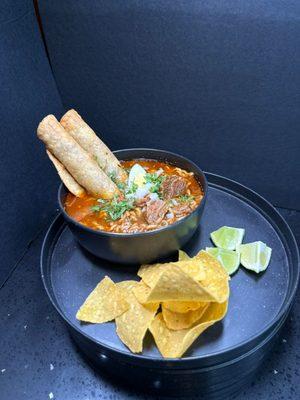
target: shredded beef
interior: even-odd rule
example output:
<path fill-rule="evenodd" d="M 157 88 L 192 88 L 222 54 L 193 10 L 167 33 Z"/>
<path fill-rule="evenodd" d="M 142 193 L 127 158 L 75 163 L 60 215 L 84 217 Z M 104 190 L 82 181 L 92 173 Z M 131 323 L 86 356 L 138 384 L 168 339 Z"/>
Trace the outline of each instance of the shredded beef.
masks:
<path fill-rule="evenodd" d="M 157 200 L 152 200 L 148 202 L 146 206 L 145 217 L 145 218 L 149 225 L 155 224 L 159 224 L 163 219 L 168 210 L 168 204 L 164 201 L 159 199 Z"/>
<path fill-rule="evenodd" d="M 187 188 L 187 184 L 185 179 L 179 176 L 173 175 L 169 175 L 163 182 L 161 186 L 161 191 L 163 198 L 167 200 L 183 194 L 184 194 Z"/>
<path fill-rule="evenodd" d="M 149 203 L 150 199 L 149 195 L 146 195 L 146 196 L 140 199 L 136 200 L 135 204 L 136 204 L 137 207 L 144 207 L 147 203 L 148 201 Z"/>
<path fill-rule="evenodd" d="M 176 217 L 186 213 L 189 213 L 191 210 L 191 208 L 189 204 L 179 204 L 175 206 L 172 209 L 173 212 Z"/>

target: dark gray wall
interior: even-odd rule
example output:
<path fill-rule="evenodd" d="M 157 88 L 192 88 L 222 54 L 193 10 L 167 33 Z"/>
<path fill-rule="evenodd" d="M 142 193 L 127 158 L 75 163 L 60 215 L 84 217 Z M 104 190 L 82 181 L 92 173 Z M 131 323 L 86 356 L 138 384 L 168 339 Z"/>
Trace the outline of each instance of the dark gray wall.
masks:
<path fill-rule="evenodd" d="M 188 156 L 205 169 L 233 178 L 255 189 L 276 205 L 299 209 L 300 187 L 299 139 L 300 37 L 300 3 L 295 1 L 239 1 L 119 0 L 39 0 L 40 10 L 47 44 L 54 73 L 64 105 L 78 109 L 92 126 L 96 128 L 112 148 L 147 146 L 169 149 Z"/>
<path fill-rule="evenodd" d="M 48 113 L 62 113 L 62 105 L 51 72 L 37 24 L 32 1 L 28 0 L 17 0 L 5 1 L 0 2 L 0 130 L 1 144 L 0 167 L 0 197 L 1 201 L 0 214 L 1 227 L 0 232 L 1 253 L 0 272 L 0 286 L 31 240 L 54 212 L 56 207 L 55 196 L 58 180 L 45 156 L 43 147 L 36 138 L 36 127 L 41 118 Z"/>

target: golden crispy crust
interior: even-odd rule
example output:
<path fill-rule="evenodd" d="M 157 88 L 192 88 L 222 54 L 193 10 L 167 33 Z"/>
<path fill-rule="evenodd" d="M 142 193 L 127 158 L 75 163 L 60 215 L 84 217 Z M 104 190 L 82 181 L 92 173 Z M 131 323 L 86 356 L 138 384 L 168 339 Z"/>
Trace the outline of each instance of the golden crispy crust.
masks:
<path fill-rule="evenodd" d="M 108 176 L 114 176 L 117 181 L 123 182 L 127 182 L 127 175 L 124 169 L 120 165 L 119 161 L 106 145 L 101 140 L 85 121 L 81 117 L 75 110 L 71 109 L 62 117 L 60 122 L 65 129 L 88 153 L 92 155 L 99 165 Z"/>
<path fill-rule="evenodd" d="M 47 115 L 41 122 L 38 127 L 37 132 L 38 137 L 44 142 L 47 148 L 64 166 L 76 181 L 91 194 L 96 197 L 101 197 L 109 199 L 120 192 L 117 187 L 112 181 L 101 169 L 94 159 L 83 149 L 61 125 L 53 115 Z"/>
<path fill-rule="evenodd" d="M 75 179 L 70 174 L 66 169 L 62 163 L 56 158 L 53 155 L 49 150 L 45 150 L 49 158 L 53 164 L 57 171 L 59 176 L 64 184 L 71 193 L 77 197 L 82 197 L 85 193 L 85 191 L 83 187 L 79 185 Z"/>

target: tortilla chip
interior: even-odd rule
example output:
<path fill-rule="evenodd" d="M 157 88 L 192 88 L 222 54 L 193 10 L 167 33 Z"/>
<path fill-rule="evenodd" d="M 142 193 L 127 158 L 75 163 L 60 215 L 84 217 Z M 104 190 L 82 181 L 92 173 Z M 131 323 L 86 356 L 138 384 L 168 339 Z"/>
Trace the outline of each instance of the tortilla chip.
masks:
<path fill-rule="evenodd" d="M 215 298 L 194 279 L 182 270 L 178 265 L 170 263 L 170 264 L 165 265 L 163 271 L 158 271 L 158 276 L 151 281 L 152 287 L 146 285 L 143 280 L 133 289 L 134 293 L 139 301 L 144 304 L 147 303 L 169 301 L 216 301 Z"/>
<path fill-rule="evenodd" d="M 76 314 L 77 319 L 85 322 L 98 323 L 102 323 L 110 321 L 119 316 L 129 309 L 129 305 L 125 299 L 123 292 L 118 287 L 107 275 L 96 287 L 87 298 Z"/>
<path fill-rule="evenodd" d="M 179 301 L 166 301 L 168 302 L 163 302 L 162 305 L 167 309 L 173 312 L 178 313 L 185 313 L 189 311 L 193 311 L 198 309 L 208 304 L 205 302 L 199 302 Z"/>
<path fill-rule="evenodd" d="M 228 282 L 230 278 L 228 274 L 222 266 L 221 263 L 208 253 L 204 251 L 201 251 L 193 258 L 199 260 L 202 268 L 205 272 L 205 277 L 199 280 L 202 287 L 206 290 L 214 297 L 216 302 L 222 303 L 228 299 L 229 295 L 229 286 Z"/>
<path fill-rule="evenodd" d="M 200 335 L 205 330 L 216 322 L 222 319 L 226 315 L 228 303 L 227 301 L 223 303 L 211 303 L 202 317 L 196 325 L 190 328 L 176 331 L 168 329 L 163 318 L 162 313 L 159 313 L 154 319 L 150 327 L 151 332 L 158 348 L 163 357 L 168 358 L 180 358 Z"/>
<path fill-rule="evenodd" d="M 78 183 L 59 160 L 48 150 L 46 150 L 46 152 L 49 158 L 52 162 L 61 180 L 70 192 L 77 197 L 82 197 L 85 193 L 85 191 L 83 187 L 78 184 Z"/>
<path fill-rule="evenodd" d="M 133 292 L 134 294 L 139 303 L 144 304 L 149 303 L 150 305 L 151 301 L 147 301 L 148 298 L 151 293 L 151 288 L 148 286 L 142 281 L 141 281 L 134 287 Z M 151 303 L 155 303 L 158 301 L 154 301 Z"/>
<path fill-rule="evenodd" d="M 202 250 L 192 259 L 195 259 L 201 262 L 201 266 L 204 267 L 204 268 L 207 273 L 207 274 L 204 279 L 210 279 L 212 274 L 218 277 L 219 279 L 222 278 L 229 280 L 230 280 L 230 277 L 226 271 L 222 266 L 220 262 L 215 259 L 212 255 L 207 252 L 203 250 Z"/>
<path fill-rule="evenodd" d="M 186 261 L 191 260 L 191 256 L 190 258 L 187 253 L 182 250 L 179 250 L 178 253 L 178 260 L 181 261 Z"/>
<path fill-rule="evenodd" d="M 201 260 L 190 260 L 188 261 L 180 261 L 168 263 L 159 264 L 159 263 L 151 265 L 142 265 L 138 272 L 138 274 L 146 284 L 151 287 L 154 287 L 158 280 L 160 275 L 170 266 L 177 266 L 183 271 L 196 280 L 205 279 L 205 272 L 202 266 Z"/>
<path fill-rule="evenodd" d="M 139 284 L 135 281 L 124 281 L 117 284 L 120 289 L 126 293 L 126 298 L 130 306 L 128 310 L 120 316 L 116 318 L 116 332 L 121 340 L 132 352 L 137 353 L 142 352 L 143 346 L 143 340 L 150 325 L 155 316 L 160 303 L 155 303 L 148 305 L 143 305 L 139 303 L 133 293 L 133 289 Z"/>
<path fill-rule="evenodd" d="M 167 327 L 172 330 L 180 330 L 189 328 L 195 324 L 203 315 L 208 307 L 210 303 L 207 302 L 201 307 L 195 310 L 184 313 L 177 313 L 169 310 L 162 305 L 162 315 Z"/>

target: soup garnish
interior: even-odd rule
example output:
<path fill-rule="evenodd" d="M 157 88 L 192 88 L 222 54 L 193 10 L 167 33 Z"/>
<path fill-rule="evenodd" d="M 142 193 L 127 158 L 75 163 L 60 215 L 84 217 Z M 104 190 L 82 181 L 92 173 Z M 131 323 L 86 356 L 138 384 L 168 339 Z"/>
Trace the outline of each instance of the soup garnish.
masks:
<path fill-rule="evenodd" d="M 136 159 L 138 160 L 121 161 L 121 165 L 128 173 L 128 183 L 118 183 L 113 176 L 112 179 L 116 183 L 121 193 L 116 195 L 110 200 L 94 197 L 87 194 L 78 199 L 70 193 L 66 196 L 65 210 L 74 219 L 91 228 L 110 232 L 125 233 L 144 232 L 164 227 L 178 221 L 192 212 L 200 203 L 203 196 L 203 192 L 193 173 L 164 162 L 153 160 Z"/>

